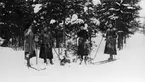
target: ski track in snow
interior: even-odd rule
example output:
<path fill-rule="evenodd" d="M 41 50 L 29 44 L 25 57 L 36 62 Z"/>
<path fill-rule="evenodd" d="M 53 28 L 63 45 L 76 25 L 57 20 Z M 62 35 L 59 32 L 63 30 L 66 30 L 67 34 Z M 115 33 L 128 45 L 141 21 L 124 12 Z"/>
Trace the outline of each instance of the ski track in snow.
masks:
<path fill-rule="evenodd" d="M 72 64 L 64 66 L 60 66 L 58 63 L 57 59 L 55 59 L 55 64 L 51 66 L 51 65 L 46 66 L 48 68 L 45 70 L 41 71 L 37 71 L 30 68 L 29 70 L 25 65 L 23 51 L 15 51 L 9 48 L 6 48 L 0 47 L 0 81 L 3 82 L 42 82 L 46 81 L 51 82 L 145 82 L 144 75 L 145 77 L 145 35 L 139 33 L 135 33 L 131 38 L 127 40 L 127 44 L 125 48 L 123 50 L 119 51 L 117 57 L 116 55 L 117 60 L 109 63 L 96 65 L 80 65 L 72 63 Z M 104 54 L 103 53 L 105 42 L 103 41 L 99 49 L 99 51 L 97 54 L 95 61 L 99 61 L 104 60 L 108 58 L 108 55 Z M 39 67 L 45 67 L 45 65 L 44 66 L 43 61 L 39 60 Z M 35 66 L 36 61 L 34 57 L 33 59 L 31 59 L 32 64 Z M 95 48 L 93 52 L 92 50 L 92 56 L 96 53 L 96 49 Z M 96 38 L 97 42 L 98 45 L 101 39 L 97 39 Z"/>

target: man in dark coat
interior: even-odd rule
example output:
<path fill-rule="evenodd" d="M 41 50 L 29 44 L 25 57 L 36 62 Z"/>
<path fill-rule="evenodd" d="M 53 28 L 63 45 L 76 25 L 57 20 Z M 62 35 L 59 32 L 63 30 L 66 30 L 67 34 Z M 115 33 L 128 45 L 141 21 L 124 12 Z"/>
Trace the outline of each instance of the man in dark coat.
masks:
<path fill-rule="evenodd" d="M 44 59 L 44 63 L 48 64 L 47 59 L 51 60 L 50 61 L 50 64 L 53 64 L 52 59 L 53 59 L 52 46 L 52 36 L 50 31 L 50 27 L 49 30 L 46 26 L 44 29 L 44 32 L 43 30 L 41 34 L 40 38 L 41 36 L 41 41 L 40 54 L 40 58 Z"/>
<path fill-rule="evenodd" d="M 116 28 L 110 28 L 107 30 L 106 37 L 106 43 L 104 52 L 105 54 L 109 54 L 110 56 L 111 57 L 107 60 L 113 60 L 113 55 L 117 55 L 116 45 L 116 41 L 117 35 L 115 29 Z M 111 24 L 111 26 L 112 26 L 112 25 Z"/>
<path fill-rule="evenodd" d="M 30 67 L 31 66 L 30 63 L 30 58 L 34 57 L 35 56 L 36 56 L 35 48 L 34 35 L 32 30 L 32 26 L 30 26 L 24 33 L 25 40 L 24 41 L 25 57 L 25 58 L 27 61 L 27 66 Z"/>

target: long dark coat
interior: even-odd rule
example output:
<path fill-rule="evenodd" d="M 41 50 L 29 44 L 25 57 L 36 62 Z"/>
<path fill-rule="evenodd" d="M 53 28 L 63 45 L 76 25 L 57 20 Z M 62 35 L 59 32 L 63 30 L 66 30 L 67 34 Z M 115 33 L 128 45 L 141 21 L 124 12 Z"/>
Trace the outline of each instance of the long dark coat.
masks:
<path fill-rule="evenodd" d="M 40 37 L 41 37 L 41 41 L 40 52 L 40 58 L 45 59 L 53 59 L 52 46 L 52 38 L 51 33 L 47 32 L 49 33 L 44 32 L 46 33 L 42 33 Z"/>
<path fill-rule="evenodd" d="M 115 32 L 116 31 L 107 31 L 106 36 L 106 43 L 104 53 L 107 54 L 117 55 L 116 44 L 116 40 L 117 36 Z"/>
<path fill-rule="evenodd" d="M 82 30 L 78 32 L 77 35 L 79 37 L 78 44 L 78 51 L 77 52 L 78 56 L 87 56 L 89 53 L 89 44 L 87 42 L 88 36 L 88 32 L 86 30 Z"/>
<path fill-rule="evenodd" d="M 27 29 L 24 33 L 24 45 L 25 57 L 27 53 L 28 54 L 31 56 L 29 56 L 30 58 L 36 56 L 35 49 L 34 35 L 32 31 L 29 33 L 26 32 L 28 31 Z"/>
<path fill-rule="evenodd" d="M 117 46 L 119 49 L 120 51 L 123 47 L 123 46 L 124 42 L 123 44 L 124 39 L 124 35 L 122 34 L 125 34 L 121 31 L 120 31 L 116 34 L 118 34 L 118 45 Z"/>

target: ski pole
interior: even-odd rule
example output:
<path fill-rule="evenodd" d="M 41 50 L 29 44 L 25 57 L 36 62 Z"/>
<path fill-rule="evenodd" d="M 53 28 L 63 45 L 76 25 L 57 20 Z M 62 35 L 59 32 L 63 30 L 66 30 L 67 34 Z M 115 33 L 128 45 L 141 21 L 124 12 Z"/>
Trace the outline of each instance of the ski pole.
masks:
<path fill-rule="evenodd" d="M 97 49 L 97 50 L 93 59 L 95 59 L 97 55 L 98 51 L 103 40 L 103 36 L 102 38 Z"/>
<path fill-rule="evenodd" d="M 37 46 L 35 51 L 36 55 L 36 63 L 38 66 L 38 60 L 39 56 L 38 55 L 38 51 Z"/>
<path fill-rule="evenodd" d="M 59 59 L 60 60 L 61 60 L 60 56 L 58 54 L 54 48 L 53 48 Z"/>

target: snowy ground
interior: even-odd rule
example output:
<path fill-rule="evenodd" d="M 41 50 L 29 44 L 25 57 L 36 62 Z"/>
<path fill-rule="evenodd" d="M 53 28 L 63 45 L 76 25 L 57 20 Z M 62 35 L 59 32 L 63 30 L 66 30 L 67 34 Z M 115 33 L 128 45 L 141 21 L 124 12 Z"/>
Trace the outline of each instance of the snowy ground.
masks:
<path fill-rule="evenodd" d="M 117 59 L 116 61 L 104 64 L 90 65 L 80 65 L 72 63 L 72 64 L 65 66 L 60 66 L 56 60 L 55 63 L 56 61 L 55 65 L 51 66 L 52 65 L 48 65 L 46 70 L 42 71 L 37 71 L 32 69 L 28 69 L 25 65 L 24 60 L 23 51 L 15 51 L 9 48 L 4 48 L 0 47 L 0 82 L 45 82 L 43 81 L 52 82 L 145 82 L 144 75 L 145 77 L 145 35 L 138 33 L 137 33 L 131 37 L 131 38 L 127 40 L 127 44 L 124 50 L 118 52 Z M 103 55 L 104 45 L 104 41 L 103 41 L 100 48 L 96 58 L 95 61 L 97 61 L 104 60 L 108 58 L 108 55 L 104 54 Z M 41 60 L 39 60 L 39 67 L 44 67 L 44 66 Z M 35 65 L 35 58 L 34 58 L 31 60 L 33 65 Z M 98 41 L 98 45 L 101 39 L 101 38 L 96 40 Z M 95 50 L 91 53 L 95 55 L 95 51 L 97 50 L 93 49 Z"/>

